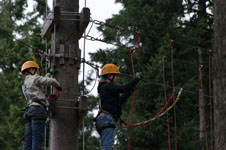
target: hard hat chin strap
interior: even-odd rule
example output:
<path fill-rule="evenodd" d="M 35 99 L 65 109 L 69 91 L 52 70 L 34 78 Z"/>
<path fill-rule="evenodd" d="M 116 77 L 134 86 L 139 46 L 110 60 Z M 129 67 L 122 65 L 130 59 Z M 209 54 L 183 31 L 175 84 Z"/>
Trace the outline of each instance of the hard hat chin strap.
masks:
<path fill-rule="evenodd" d="M 35 68 L 30 68 L 29 71 L 27 71 L 29 74 L 34 75 L 37 73 L 37 69 Z M 30 69 L 34 69 L 35 70 L 33 74 L 30 70 Z"/>
<path fill-rule="evenodd" d="M 108 77 L 106 78 L 112 82 L 114 81 L 115 75 L 116 74 L 111 74 L 113 77 L 111 79 Z"/>

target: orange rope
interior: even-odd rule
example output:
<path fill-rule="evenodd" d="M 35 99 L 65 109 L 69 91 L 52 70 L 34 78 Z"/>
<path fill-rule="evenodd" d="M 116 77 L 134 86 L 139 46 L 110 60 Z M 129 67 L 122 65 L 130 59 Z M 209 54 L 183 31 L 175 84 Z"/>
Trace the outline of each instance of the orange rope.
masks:
<path fill-rule="evenodd" d="M 174 55 L 174 41 L 172 40 L 170 40 L 171 50 L 171 66 L 172 80 L 172 84 L 173 94 L 175 94 L 175 90 L 174 77 L 174 63 L 173 65 L 174 59 L 173 61 Z M 175 134 L 174 132 L 175 136 L 174 134 L 175 138 L 175 150 L 177 150 L 177 130 L 176 115 L 176 105 L 174 108 L 174 122 Z M 175 101 L 175 99 L 172 100 Z"/>
<path fill-rule="evenodd" d="M 165 62 L 166 56 L 162 56 L 162 63 L 163 61 L 162 66 L 163 77 L 164 89 L 164 94 L 166 102 L 167 102 L 166 86 L 165 75 L 165 64 L 164 66 Z M 167 111 L 166 116 L 167 114 L 167 119 L 168 133 L 168 142 L 169 150 L 171 150 L 171 146 L 170 133 L 170 128 L 169 119 L 169 115 Z"/>

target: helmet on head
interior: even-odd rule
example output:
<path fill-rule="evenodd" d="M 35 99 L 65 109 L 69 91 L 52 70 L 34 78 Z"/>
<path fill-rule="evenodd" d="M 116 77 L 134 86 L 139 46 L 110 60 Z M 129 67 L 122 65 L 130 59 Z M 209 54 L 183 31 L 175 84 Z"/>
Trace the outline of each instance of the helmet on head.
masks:
<path fill-rule="evenodd" d="M 119 70 L 117 66 L 113 64 L 108 64 L 104 65 L 104 66 L 101 71 L 101 76 L 108 74 L 120 74 Z"/>
<path fill-rule="evenodd" d="M 22 75 L 26 74 L 25 73 L 25 70 L 31 68 L 36 68 L 37 70 L 38 75 L 41 71 L 40 67 L 39 66 L 35 61 L 27 61 L 22 65 L 21 70 Z"/>

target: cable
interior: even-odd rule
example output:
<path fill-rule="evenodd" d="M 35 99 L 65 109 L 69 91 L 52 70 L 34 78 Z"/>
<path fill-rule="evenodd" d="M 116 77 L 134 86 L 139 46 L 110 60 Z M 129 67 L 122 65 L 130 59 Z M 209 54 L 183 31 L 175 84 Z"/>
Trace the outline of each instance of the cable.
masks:
<path fill-rule="evenodd" d="M 116 26 L 109 24 L 106 23 L 101 21 L 95 20 L 92 22 L 98 25 L 105 26 L 107 26 L 114 29 L 119 30 L 123 30 L 121 31 L 126 30 L 132 32 L 134 31 L 129 30 L 129 29 L 117 26 Z M 190 47 L 197 48 L 208 51 L 209 50 L 208 48 L 204 48 L 199 46 L 186 43 L 185 43 L 178 41 L 173 40 L 175 44 L 176 43 L 181 45 L 185 45 Z M 147 34 L 144 32 L 142 32 L 142 34 L 148 37 L 152 37 L 158 39 L 162 39 L 162 37 L 155 36 L 148 34 Z"/>
<path fill-rule="evenodd" d="M 142 78 L 142 81 L 146 81 L 146 84 L 148 82 L 152 84 L 158 85 L 164 87 L 164 84 L 154 81 L 149 80 L 144 78 L 143 80 Z M 183 91 L 186 93 L 192 94 L 195 95 L 199 95 L 199 93 L 193 91 L 187 90 L 186 91 L 183 87 Z M 130 77 L 134 77 L 132 75 L 124 73 L 119 73 L 122 75 L 123 75 Z M 210 97 L 210 95 L 202 95 L 205 97 L 212 98 L 214 98 L 212 96 Z M 165 86 L 172 89 L 173 87 L 169 85 L 167 85 Z M 179 90 L 181 88 L 179 87 L 175 87 L 175 90 Z"/>
<path fill-rule="evenodd" d="M 112 45 L 117 46 L 126 50 L 133 47 L 129 46 L 128 46 L 124 44 L 125 45 L 121 44 L 111 43 L 111 42 L 98 38 L 93 37 L 89 35 L 86 36 L 81 37 L 83 38 L 87 38 L 85 39 L 92 41 L 97 41 L 102 42 L 107 44 L 111 44 Z M 193 68 L 194 67 L 200 64 L 197 62 L 194 63 L 194 62 L 185 61 L 180 59 L 175 59 L 174 57 L 174 61 L 177 62 L 186 64 L 190 65 L 189 66 L 190 69 L 192 64 Z M 148 54 L 152 56 L 160 56 L 160 54 L 155 53 L 151 52 L 143 51 L 143 54 Z M 202 64 L 206 66 L 208 65 Z M 134 49 L 136 49 L 135 47 Z"/>

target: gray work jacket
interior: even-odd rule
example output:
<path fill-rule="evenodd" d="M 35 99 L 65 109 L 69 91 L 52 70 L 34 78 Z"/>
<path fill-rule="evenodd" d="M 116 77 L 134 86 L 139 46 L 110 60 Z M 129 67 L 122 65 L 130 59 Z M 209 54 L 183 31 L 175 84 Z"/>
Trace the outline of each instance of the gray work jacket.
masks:
<path fill-rule="evenodd" d="M 40 105 L 40 103 L 44 105 L 46 105 L 47 104 L 46 97 L 44 90 L 44 86 L 49 86 L 51 85 L 55 87 L 59 87 L 60 85 L 60 84 L 56 79 L 48 77 L 47 76 L 43 77 L 37 74 L 33 75 L 27 75 L 24 81 L 25 92 L 28 96 L 29 94 L 28 106 L 35 105 Z"/>

